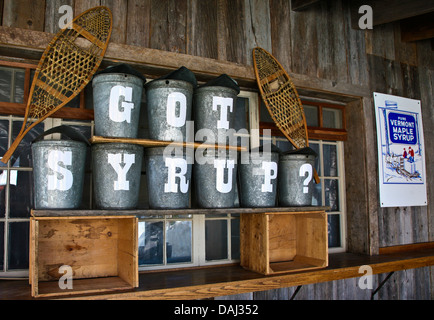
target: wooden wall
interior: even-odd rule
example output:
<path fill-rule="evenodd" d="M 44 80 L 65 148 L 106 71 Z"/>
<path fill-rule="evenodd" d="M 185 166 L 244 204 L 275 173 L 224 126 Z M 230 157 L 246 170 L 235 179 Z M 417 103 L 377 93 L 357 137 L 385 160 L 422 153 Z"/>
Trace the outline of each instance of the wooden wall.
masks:
<path fill-rule="evenodd" d="M 111 41 L 120 43 L 251 65 L 251 49 L 258 45 L 272 52 L 290 73 L 327 81 L 330 92 L 337 83 L 358 85 L 374 91 L 422 100 L 423 121 L 425 138 L 429 204 L 434 203 L 434 174 L 432 166 L 434 159 L 434 61 L 433 42 L 428 40 L 411 43 L 401 42 L 398 22 L 377 26 L 372 30 L 352 30 L 349 1 L 321 1 L 301 11 L 292 11 L 290 0 L 44 0 L 0 0 L 2 25 L 54 33 L 58 30 L 58 20 L 62 15 L 57 12 L 58 6 L 66 4 L 72 6 L 76 15 L 96 5 L 106 5 L 113 11 L 114 25 Z M 348 249 L 354 252 L 377 253 L 379 247 L 430 241 L 434 241 L 434 215 L 432 205 L 418 207 L 380 208 L 378 202 L 376 139 L 373 101 L 372 96 L 365 96 L 347 105 L 348 140 L 345 144 L 348 229 Z M 434 298 L 434 270 L 429 268 L 396 272 L 377 298 L 404 299 L 408 298 L 423 299 Z M 315 299 L 368 299 L 371 292 L 357 288 L 357 279 L 344 280 L 307 286 L 301 289 L 298 298 Z M 258 299 L 288 299 L 296 288 L 289 288 L 245 295 L 240 297 Z M 374 277 L 377 285 L 386 275 L 379 275 Z"/>

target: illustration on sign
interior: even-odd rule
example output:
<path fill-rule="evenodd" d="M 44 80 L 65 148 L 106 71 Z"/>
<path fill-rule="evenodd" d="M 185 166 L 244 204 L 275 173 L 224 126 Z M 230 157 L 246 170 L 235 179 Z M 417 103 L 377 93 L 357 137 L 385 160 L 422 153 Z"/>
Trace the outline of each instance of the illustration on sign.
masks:
<path fill-rule="evenodd" d="M 383 183 L 423 183 L 423 159 L 421 153 L 421 146 L 419 142 L 418 136 L 417 113 L 391 111 L 388 107 L 383 108 L 379 107 L 381 111 L 379 117 L 385 122 L 384 126 L 379 127 L 385 131 L 382 135 L 385 139 L 382 142 L 382 149 L 383 161 L 386 165 L 383 171 Z"/>
<path fill-rule="evenodd" d="M 377 124 L 378 157 L 379 165 L 380 193 L 380 199 L 382 206 L 426 205 L 425 172 L 425 166 L 423 136 L 421 118 L 420 101 L 378 93 L 374 93 L 374 97 L 376 110 Z M 416 191 L 416 189 L 405 189 L 405 185 L 421 185 L 423 189 Z M 411 195 L 413 199 L 408 199 Z"/>

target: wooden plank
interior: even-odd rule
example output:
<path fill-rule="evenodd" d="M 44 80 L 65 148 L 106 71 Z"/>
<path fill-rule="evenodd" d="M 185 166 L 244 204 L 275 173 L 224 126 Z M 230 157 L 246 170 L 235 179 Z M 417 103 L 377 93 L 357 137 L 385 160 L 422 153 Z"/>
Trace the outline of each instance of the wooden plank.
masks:
<path fill-rule="evenodd" d="M 305 297 L 307 285 L 331 281 L 340 281 L 353 278 L 353 280 L 343 284 L 344 290 L 354 290 L 355 280 L 360 277 L 359 268 L 363 265 L 371 265 L 374 274 L 378 274 L 417 268 L 423 272 L 429 271 L 426 267 L 434 264 L 434 249 L 426 249 L 418 251 L 374 256 L 346 253 L 331 254 L 328 268 L 309 271 L 267 276 L 245 270 L 239 266 L 219 266 L 168 271 L 150 272 L 144 272 L 140 274 L 140 287 L 127 292 L 70 297 L 78 300 L 87 299 L 119 299 L 123 300 L 130 299 L 196 299 L 268 290 L 272 290 L 301 285 L 306 286 L 301 290 L 297 299 Z M 31 299 L 28 280 L 17 281 L 0 280 L 0 299 Z M 282 296 L 286 294 L 275 290 L 271 295 Z M 425 299 L 429 299 L 429 293 L 425 293 Z M 289 293 L 293 292 L 294 288 L 289 288 Z M 374 277 L 374 287 L 376 282 L 376 277 Z M 345 297 L 349 296 L 346 292 Z"/>
<path fill-rule="evenodd" d="M 95 294 L 108 292 L 119 291 L 131 290 L 132 286 L 126 281 L 119 277 L 103 277 L 105 278 L 85 279 L 73 279 L 73 289 L 60 289 L 57 281 L 51 282 L 41 282 L 39 286 L 39 292 L 37 296 L 39 298 L 47 298 L 54 297 L 69 296 L 81 294 Z"/>
<path fill-rule="evenodd" d="M 331 209 L 328 207 L 315 207 L 283 207 L 261 208 L 222 208 L 192 209 L 174 209 L 162 210 L 156 209 L 134 210 L 37 210 L 31 209 L 31 216 L 36 217 L 39 219 L 51 219 L 55 218 L 66 219 L 76 219 L 78 216 L 81 219 L 94 219 L 103 216 L 107 219 L 112 218 L 130 218 L 136 216 L 174 215 L 205 214 L 249 214 L 262 213 L 266 212 L 266 215 L 273 214 L 278 214 L 282 212 L 285 214 L 297 214 L 300 212 L 306 213 L 311 212 L 316 213 Z"/>
<path fill-rule="evenodd" d="M 253 65 L 252 53 L 252 49 L 256 47 L 261 47 L 270 52 L 272 52 L 272 39 L 273 35 L 272 31 L 272 26 L 273 20 L 270 14 L 272 1 L 266 0 L 244 0 L 244 5 L 245 39 L 245 59 L 246 57 L 245 63 L 249 65 Z M 280 33 L 285 36 L 285 39 L 289 39 L 289 34 Z M 289 13 L 289 5 L 287 1 L 284 1 L 283 4 L 288 4 L 288 15 Z M 279 11 L 285 11 L 284 7 Z"/>
<path fill-rule="evenodd" d="M 129 284 L 132 287 L 138 287 L 139 283 L 138 274 L 138 226 L 138 218 L 128 219 L 118 220 L 118 245 L 117 250 L 118 254 L 117 258 L 118 268 L 118 273 L 119 277 Z"/>
<path fill-rule="evenodd" d="M 74 16 L 77 16 L 85 11 L 94 7 L 102 5 L 101 4 L 101 0 L 74 0 Z"/>
<path fill-rule="evenodd" d="M 44 31 L 45 4 L 45 0 L 38 1 L 26 0 L 4 0 L 3 17 L 3 21 L 2 25 L 12 27 L 34 30 L 40 31 Z"/>
<path fill-rule="evenodd" d="M 397 23 L 394 25 L 395 29 L 394 39 L 395 53 L 395 57 L 399 62 L 408 64 L 412 66 L 417 66 L 417 57 L 418 55 L 416 42 L 407 42 L 403 41 L 401 36 L 402 34 L 402 26 Z"/>
<path fill-rule="evenodd" d="M 170 0 L 168 4 L 168 11 L 167 15 L 168 27 L 168 35 L 167 39 L 168 47 L 168 51 L 180 53 L 187 53 L 187 46 L 186 42 L 187 36 L 187 27 L 188 5 L 188 0 Z"/>
<path fill-rule="evenodd" d="M 182 65 L 191 70 L 199 81 L 206 81 L 224 73 L 228 74 L 243 87 L 248 88 L 257 87 L 253 67 L 234 63 L 185 54 L 169 52 L 146 48 L 113 43 L 109 43 L 104 59 L 103 67 L 112 64 L 122 62 L 128 63 L 146 75 L 152 74 L 153 78 L 177 69 Z M 51 40 L 54 35 L 46 33 L 6 27 L 1 26 L 0 31 L 0 54 L 35 58 L 39 59 L 46 46 Z M 371 92 L 366 85 L 358 85 L 332 80 L 321 79 L 303 74 L 289 73 L 300 94 L 311 94 L 324 96 L 335 99 L 354 100 L 361 96 L 371 97 Z"/>
<path fill-rule="evenodd" d="M 402 245 L 393 246 L 385 247 L 381 247 L 379 250 L 379 254 L 388 254 L 404 252 L 420 250 L 426 249 L 430 249 L 434 248 L 434 242 L 425 242 L 423 243 L 418 243 Z"/>
<path fill-rule="evenodd" d="M 117 250 L 116 246 L 118 237 L 118 225 L 116 219 L 76 219 L 53 219 L 39 220 L 38 253 L 39 281 L 51 280 L 60 278 L 59 267 L 63 265 L 68 265 L 73 269 L 73 279 L 115 276 L 117 275 Z"/>
<path fill-rule="evenodd" d="M 346 253 L 332 255 L 329 266 L 323 269 L 267 276 L 262 276 L 257 273 L 247 271 L 237 266 L 229 267 L 218 267 L 211 269 L 200 269 L 153 273 L 144 273 L 140 275 L 140 287 L 132 292 L 117 293 L 78 297 L 73 299 L 154 299 L 158 300 L 189 299 L 199 299 L 258 291 L 271 290 L 275 289 L 343 279 L 360 277 L 360 266 L 365 265 L 371 266 L 374 274 L 379 274 L 408 269 L 425 267 L 434 264 L 434 250 L 428 250 L 410 253 L 406 255 L 389 255 L 375 256 L 357 255 Z M 211 271 L 214 279 L 208 283 L 204 283 L 204 279 L 209 279 Z M 171 283 L 171 288 L 165 288 L 167 283 Z M 208 274 L 208 276 L 199 277 L 202 274 Z"/>
<path fill-rule="evenodd" d="M 126 44 L 136 46 L 149 47 L 150 33 L 150 15 L 151 13 L 150 0 L 128 0 L 128 14 L 126 34 Z"/>
<path fill-rule="evenodd" d="M 187 54 L 214 59 L 218 59 L 218 45 L 216 40 L 217 34 L 217 0 L 210 0 L 206 1 L 196 0 L 191 0 L 189 4 L 188 18 L 187 45 Z M 186 64 L 180 63 L 181 66 Z M 217 75 L 221 74 L 219 71 Z"/>
<path fill-rule="evenodd" d="M 240 252 L 241 266 L 251 270 L 255 270 L 266 275 L 270 273 L 269 264 L 269 244 L 268 237 L 269 239 L 268 216 L 261 214 L 246 215 L 241 215 L 240 220 Z"/>
<path fill-rule="evenodd" d="M 348 79 L 350 83 L 357 84 L 368 84 L 368 66 L 366 52 L 367 52 L 366 45 L 365 36 L 365 32 L 360 30 L 354 30 L 351 26 L 350 3 L 345 1 L 342 3 L 344 14 L 345 32 L 347 44 L 346 43 L 347 53 L 347 57 Z"/>
<path fill-rule="evenodd" d="M 268 237 L 269 244 L 269 263 L 286 261 L 293 260 L 297 253 L 297 240 L 296 217 L 289 215 L 269 215 L 269 239 Z M 271 268 L 275 271 L 274 267 Z"/>
<path fill-rule="evenodd" d="M 309 9 L 310 6 L 319 2 L 321 1 L 319 0 L 291 0 L 291 9 L 295 11 L 301 11 L 299 10 Z"/>
<path fill-rule="evenodd" d="M 295 37 L 291 37 L 291 55 L 294 57 L 303 57 L 303 59 L 292 59 L 292 64 L 290 70 L 295 73 L 307 75 L 312 77 L 316 77 L 318 68 L 318 49 L 317 45 L 320 41 L 317 28 L 317 15 L 314 9 L 303 12 L 299 12 L 291 11 L 291 35 L 298 35 Z"/>
<path fill-rule="evenodd" d="M 156 49 L 173 52 L 177 52 L 186 53 L 186 36 L 187 2 L 186 0 L 179 1 L 167 0 L 160 1 L 156 0 L 149 1 L 147 12 L 149 11 L 149 22 L 146 23 L 149 25 L 147 32 L 149 33 L 149 47 Z"/>
<path fill-rule="evenodd" d="M 245 29 L 244 20 L 239 18 L 244 12 L 244 0 L 217 0 L 217 37 L 218 59 L 228 61 L 244 64 L 246 63 L 245 36 Z"/>
<path fill-rule="evenodd" d="M 287 53 L 292 51 L 292 40 L 291 25 L 292 23 L 290 11 L 290 3 L 286 0 L 270 0 L 270 35 L 272 49 L 268 52 L 271 52 L 287 71 L 292 70 L 292 54 Z"/>
<path fill-rule="evenodd" d="M 125 44 L 126 40 L 127 24 L 127 18 L 129 13 L 127 9 L 127 1 L 123 0 L 101 0 L 101 5 L 107 7 L 111 10 L 113 18 L 112 29 L 110 40 L 112 42 Z"/>

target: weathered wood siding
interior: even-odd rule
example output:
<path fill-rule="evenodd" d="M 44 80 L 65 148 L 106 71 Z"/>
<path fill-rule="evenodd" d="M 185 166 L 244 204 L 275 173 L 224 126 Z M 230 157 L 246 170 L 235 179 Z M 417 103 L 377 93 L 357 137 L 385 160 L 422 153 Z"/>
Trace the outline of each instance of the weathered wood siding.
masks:
<path fill-rule="evenodd" d="M 428 206 L 418 207 L 380 208 L 378 202 L 376 139 L 373 100 L 371 96 L 361 97 L 360 102 L 348 104 L 349 140 L 345 143 L 346 157 L 347 208 L 349 230 L 348 249 L 355 252 L 376 253 L 379 247 L 430 241 L 434 241 L 434 210 L 430 204 L 434 203 L 434 174 L 432 164 L 434 160 L 434 61 L 433 44 L 430 40 L 413 43 L 401 42 L 399 24 L 393 23 L 377 26 L 372 30 L 357 30 L 352 28 L 349 1 L 321 1 L 301 11 L 292 11 L 290 0 L 45 0 L 1 0 L 2 25 L 54 33 L 58 30 L 58 20 L 62 15 L 57 12 L 60 5 L 71 5 L 76 15 L 96 5 L 106 5 L 113 11 L 114 27 L 111 41 L 119 43 L 163 50 L 251 65 L 251 49 L 256 46 L 264 47 L 275 55 L 289 72 L 310 77 L 327 80 L 329 90 L 339 83 L 356 84 L 374 91 L 422 100 L 422 107 L 428 182 Z M 429 268 L 397 272 L 378 295 L 378 299 L 422 299 L 433 298 L 434 270 Z M 301 289 L 297 298 L 314 299 L 366 299 L 370 297 L 370 290 L 360 290 L 357 285 L 357 278 L 307 286 Z M 240 297 L 256 299 L 288 299 L 296 288 L 289 288 L 245 295 Z M 377 285 L 387 275 L 374 276 Z M 356 228 L 365 229 L 365 235 L 360 235 Z"/>

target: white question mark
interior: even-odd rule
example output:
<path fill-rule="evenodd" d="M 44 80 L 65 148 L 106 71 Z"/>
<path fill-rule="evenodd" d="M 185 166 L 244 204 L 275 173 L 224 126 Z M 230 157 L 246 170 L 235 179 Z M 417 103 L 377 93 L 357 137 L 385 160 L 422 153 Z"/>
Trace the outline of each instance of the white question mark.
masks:
<path fill-rule="evenodd" d="M 307 185 L 308 185 L 312 178 L 312 166 L 313 165 L 305 163 L 307 164 L 303 164 L 300 168 L 299 175 L 300 176 L 304 177 L 306 172 L 308 173 L 308 174 L 307 178 L 303 181 L 303 185 L 305 185 L 305 187 L 303 187 L 303 193 L 308 193 L 308 189 Z"/>

